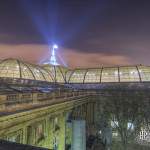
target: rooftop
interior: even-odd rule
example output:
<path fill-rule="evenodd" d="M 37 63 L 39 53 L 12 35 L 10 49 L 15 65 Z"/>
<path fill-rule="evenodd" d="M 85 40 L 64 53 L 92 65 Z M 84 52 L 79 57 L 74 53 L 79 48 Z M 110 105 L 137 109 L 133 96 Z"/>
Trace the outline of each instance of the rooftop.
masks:
<path fill-rule="evenodd" d="M 13 79 L 38 81 L 50 83 L 80 83 L 84 84 L 88 83 L 103 83 L 130 82 L 149 82 L 150 80 L 150 67 L 148 66 L 139 65 L 131 66 L 108 67 L 93 68 L 75 69 L 71 70 L 67 68 L 61 66 L 43 65 L 43 66 L 32 64 L 16 59 L 13 59 L 9 58 L 11 59 L 6 59 L 1 61 L 0 64 L 0 79 Z"/>

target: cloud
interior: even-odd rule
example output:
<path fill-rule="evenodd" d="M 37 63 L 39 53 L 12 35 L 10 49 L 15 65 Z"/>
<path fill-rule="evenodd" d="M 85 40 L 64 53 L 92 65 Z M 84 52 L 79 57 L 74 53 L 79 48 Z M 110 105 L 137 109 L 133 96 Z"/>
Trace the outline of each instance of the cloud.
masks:
<path fill-rule="evenodd" d="M 16 58 L 31 62 L 32 63 L 38 63 L 40 60 L 45 58 L 45 57 L 50 55 L 48 51 L 49 51 L 48 46 L 44 45 L 36 44 L 24 44 L 16 45 L 12 44 L 14 45 L 8 44 L 10 45 L 0 44 L 0 59 L 11 58 Z"/>
<path fill-rule="evenodd" d="M 125 56 L 119 55 L 110 55 L 109 53 L 109 55 L 102 53 L 94 53 L 78 52 L 74 51 L 76 50 L 67 49 L 64 51 L 64 55 L 66 59 L 67 57 L 67 62 L 71 68 L 82 67 L 93 67 L 110 66 L 123 65 L 127 65 L 132 64 L 132 63 L 131 59 Z"/>
<path fill-rule="evenodd" d="M 70 49 L 68 49 L 60 47 L 58 50 L 60 54 L 63 59 L 68 65 L 68 66 L 72 68 L 79 67 L 99 67 L 103 65 L 105 66 L 124 65 L 130 64 L 132 63 L 131 59 L 125 56 L 119 55 L 108 55 L 104 53 L 92 53 L 80 52 L 76 50 Z M 16 58 L 21 59 L 28 62 L 34 63 L 38 63 L 45 60 L 50 59 L 50 53 L 49 48 L 47 45 L 37 44 L 31 44 L 11 45 L 7 45 L 1 44 L 0 47 L 0 59 L 11 58 Z"/>

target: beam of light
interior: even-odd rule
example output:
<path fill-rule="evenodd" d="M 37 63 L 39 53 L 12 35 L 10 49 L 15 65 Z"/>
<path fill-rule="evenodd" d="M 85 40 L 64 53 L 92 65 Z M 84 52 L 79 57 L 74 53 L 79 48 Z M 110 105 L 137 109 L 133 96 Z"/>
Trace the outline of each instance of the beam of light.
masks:
<path fill-rule="evenodd" d="M 40 33 L 43 37 L 46 42 L 51 41 L 53 44 L 53 41 L 57 40 L 58 42 L 62 44 L 69 41 L 77 35 L 75 34 L 77 34 L 83 30 L 85 30 L 85 28 L 98 13 L 104 10 L 107 6 L 107 4 L 108 2 L 103 1 L 101 2 L 97 1 L 90 7 L 86 7 L 82 9 L 82 14 L 76 19 L 74 19 L 72 23 L 70 21 L 70 26 L 66 30 L 64 29 L 63 28 L 64 34 L 58 39 L 57 35 L 59 35 L 58 32 L 61 28 L 58 23 L 58 16 L 62 14 L 58 14 L 59 12 L 59 5 L 61 4 L 60 2 L 56 0 L 54 1 L 50 1 L 48 0 L 43 3 L 43 1 L 37 0 L 36 3 L 32 1 L 25 0 L 21 0 L 21 4 L 24 10 L 31 18 Z"/>
<path fill-rule="evenodd" d="M 58 57 L 62 63 L 64 65 L 62 66 L 68 67 L 68 66 L 63 59 L 59 54 L 58 52 Z"/>
<path fill-rule="evenodd" d="M 21 6 L 24 11 L 31 19 L 31 20 L 34 24 L 37 29 L 38 33 L 39 32 L 46 43 L 49 43 L 49 41 L 53 42 L 55 40 L 57 19 L 57 1 L 56 2 L 54 1 L 52 2 L 48 0 L 44 2 L 39 0 L 37 0 L 35 3 L 34 1 L 22 0 L 20 3 Z"/>
<path fill-rule="evenodd" d="M 88 25 L 97 14 L 101 12 L 106 8 L 108 3 L 107 2 L 103 2 L 99 3 L 98 0 L 96 3 L 92 5 L 93 7 L 86 8 L 82 10 L 82 13 L 78 19 L 73 20 L 73 23 L 70 23 L 69 29 L 68 27 L 67 29 L 59 40 L 61 43 L 62 44 L 66 42 L 68 42 L 74 38 L 75 38 L 78 33 L 82 32 L 82 30 L 86 30 L 86 27 L 88 27 Z M 105 16 L 101 16 L 101 21 L 104 17 Z M 62 38 L 62 42 L 61 40 Z"/>

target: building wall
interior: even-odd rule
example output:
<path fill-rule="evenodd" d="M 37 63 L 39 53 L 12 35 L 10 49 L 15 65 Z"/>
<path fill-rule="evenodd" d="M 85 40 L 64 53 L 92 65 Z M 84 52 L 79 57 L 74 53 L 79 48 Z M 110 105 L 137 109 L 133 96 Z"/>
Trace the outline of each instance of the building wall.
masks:
<path fill-rule="evenodd" d="M 93 115 L 87 114 L 89 115 L 85 114 L 89 108 L 89 105 L 86 105 L 92 100 L 85 98 L 75 100 L 66 102 L 59 104 L 54 105 L 36 109 L 31 110 L 1 117 L 0 118 L 0 138 L 20 143 L 33 145 L 47 148 L 52 149 L 54 148 L 54 145 L 58 146 L 58 150 L 64 150 L 65 148 L 65 144 L 71 144 L 72 134 L 72 127 L 70 124 L 69 128 L 66 123 L 66 117 L 68 112 L 71 112 L 76 108 L 80 109 L 80 113 L 76 112 L 83 120 L 89 119 L 87 120 L 93 120 L 85 117 L 89 116 L 89 117 Z M 85 106 L 88 106 L 88 107 L 85 108 Z"/>

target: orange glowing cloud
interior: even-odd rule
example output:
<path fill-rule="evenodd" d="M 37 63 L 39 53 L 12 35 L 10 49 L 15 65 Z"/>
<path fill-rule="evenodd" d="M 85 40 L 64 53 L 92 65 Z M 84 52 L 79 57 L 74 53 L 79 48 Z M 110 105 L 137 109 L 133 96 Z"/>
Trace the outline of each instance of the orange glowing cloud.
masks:
<path fill-rule="evenodd" d="M 89 53 L 77 52 L 72 50 L 66 49 L 68 50 L 65 50 L 64 54 L 70 67 L 72 68 L 79 67 L 93 67 L 110 66 L 123 65 L 127 65 L 131 64 L 131 62 L 130 58 L 124 56 L 118 55 L 109 55 L 102 53 Z"/>
<path fill-rule="evenodd" d="M 59 51 L 59 52 L 61 56 L 68 65 L 68 66 L 72 68 L 79 67 L 99 67 L 103 65 L 104 66 L 124 65 L 131 64 L 132 61 L 128 57 L 120 55 L 108 55 L 104 53 L 90 53 L 80 52 L 75 50 L 62 48 L 60 46 Z M 34 44 L 30 44 L 12 45 L 8 45 L 0 44 L 0 59 L 11 58 L 16 58 L 21 59 L 28 62 L 34 63 L 38 63 L 42 61 L 46 60 L 50 58 L 50 53 L 49 49 L 47 45 Z"/>

